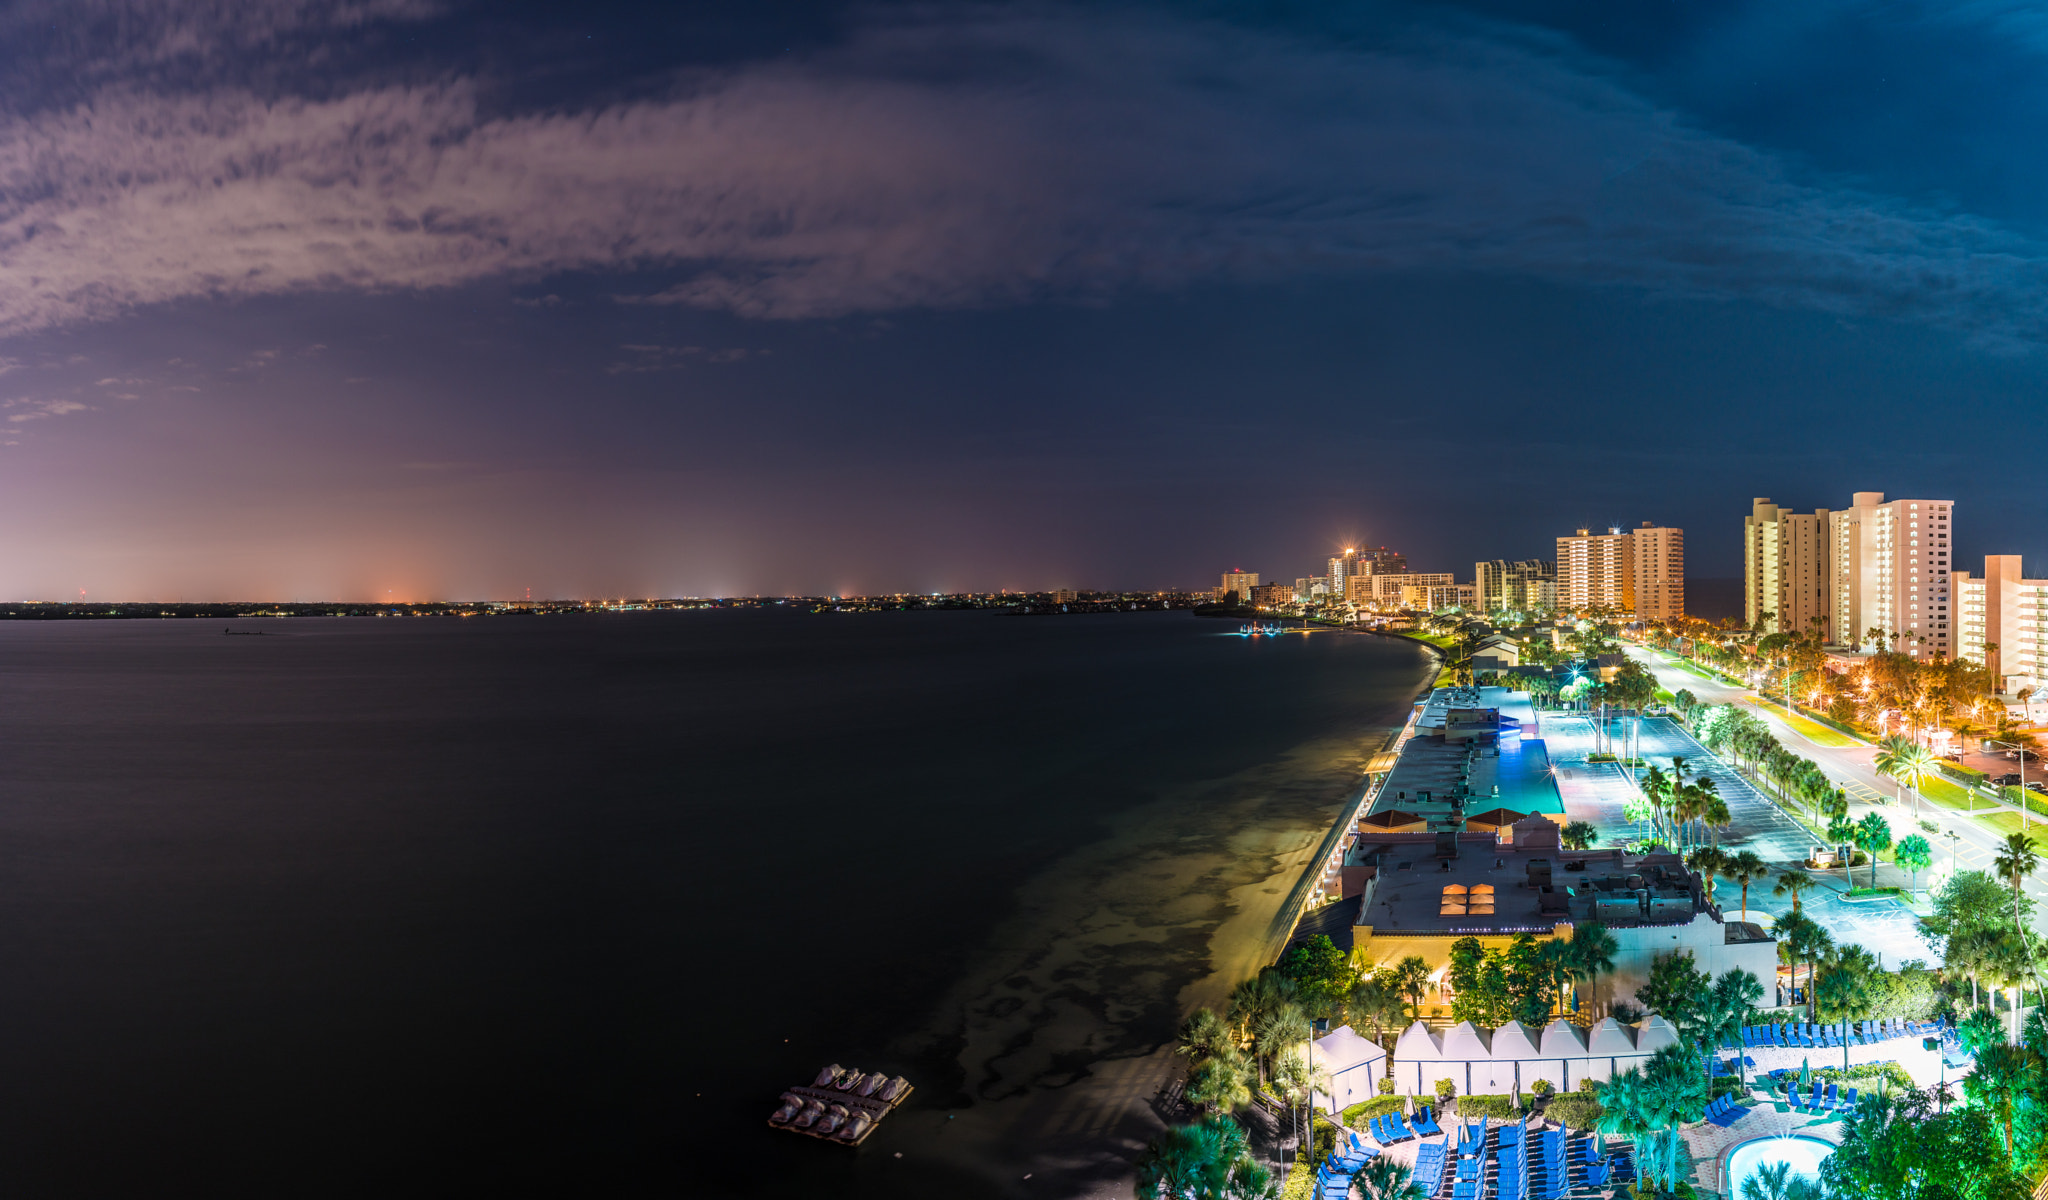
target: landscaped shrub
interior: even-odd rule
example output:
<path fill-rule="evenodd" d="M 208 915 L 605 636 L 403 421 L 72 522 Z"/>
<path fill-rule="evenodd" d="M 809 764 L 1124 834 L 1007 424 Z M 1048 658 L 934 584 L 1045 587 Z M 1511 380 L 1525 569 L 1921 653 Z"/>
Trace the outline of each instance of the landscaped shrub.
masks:
<path fill-rule="evenodd" d="M 1378 1081 L 1377 1090 L 1379 1094 L 1384 1096 L 1393 1095 L 1395 1091 L 1395 1082 L 1389 1077 L 1383 1077 Z"/>
<path fill-rule="evenodd" d="M 1445 1102 L 1457 1095 L 1457 1090 L 1453 1081 L 1449 1079 L 1440 1079 L 1435 1083 L 1434 1091 L 1439 1103 Z"/>
<path fill-rule="evenodd" d="M 1347 1127 L 1362 1128 L 1373 1118 L 1404 1110 L 1407 1097 L 1395 1096 L 1382 1096 L 1344 1108 L 1341 1114 L 1342 1121 Z"/>
<path fill-rule="evenodd" d="M 1554 1095 L 1545 1107 L 1545 1116 L 1549 1119 L 1577 1130 L 1589 1129 L 1602 1114 L 1603 1110 L 1592 1094 L 1582 1092 L 1578 1093 Z"/>
<path fill-rule="evenodd" d="M 1458 1110 L 1461 1118 L 1470 1119 L 1481 1117 L 1491 1117 L 1507 1119 L 1517 1116 L 1519 1111 L 1508 1095 L 1470 1095 L 1458 1099 Z"/>

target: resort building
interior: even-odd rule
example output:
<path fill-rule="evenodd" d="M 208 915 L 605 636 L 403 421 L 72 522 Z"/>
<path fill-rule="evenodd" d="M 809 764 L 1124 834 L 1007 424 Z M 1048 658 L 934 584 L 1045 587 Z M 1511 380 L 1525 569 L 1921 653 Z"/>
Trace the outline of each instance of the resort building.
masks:
<path fill-rule="evenodd" d="M 1557 606 L 1569 609 L 1601 608 L 1626 612 L 1634 611 L 1634 538 L 1616 527 L 1601 535 L 1580 528 L 1575 535 L 1556 539 Z"/>
<path fill-rule="evenodd" d="M 1542 940 L 1570 940 L 1577 925 L 1596 920 L 1606 926 L 1618 944 L 1614 971 L 1582 989 L 1581 999 L 1601 1012 L 1617 1002 L 1636 1003 L 1656 955 L 1689 951 L 1699 969 L 1716 977 L 1733 968 L 1753 974 L 1768 996 L 1774 995 L 1778 974 L 1777 943 L 1757 925 L 1726 917 L 1705 898 L 1702 881 L 1673 854 L 1626 855 L 1622 850 L 1562 851 L 1557 826 L 1548 814 L 1484 813 L 1465 821 L 1461 808 L 1411 833 L 1362 828 L 1345 860 L 1364 869 L 1347 873 L 1346 884 L 1356 881 L 1360 904 L 1351 933 L 1353 961 L 1364 971 L 1419 956 L 1429 965 L 1435 990 L 1425 1003 L 1449 1007 L 1453 998 L 1448 976 L 1450 946 L 1472 936 L 1490 949 L 1505 948 L 1520 933 Z M 1418 815 L 1441 809 L 1417 804 Z"/>
<path fill-rule="evenodd" d="M 1225 601 L 1230 593 L 1235 592 L 1240 602 L 1249 603 L 1252 590 L 1259 582 L 1259 575 L 1255 572 L 1245 572 L 1240 569 L 1222 574 L 1217 596 L 1219 602 Z"/>
<path fill-rule="evenodd" d="M 1250 601 L 1256 608 L 1275 609 L 1294 603 L 1295 590 L 1291 585 L 1279 583 L 1254 585 L 1250 591 Z"/>
<path fill-rule="evenodd" d="M 1655 526 L 1646 521 L 1632 532 L 1634 613 L 1643 620 L 1679 618 L 1685 615 L 1684 537 L 1682 529 Z"/>
<path fill-rule="evenodd" d="M 1886 647 L 1917 657 L 1951 656 L 1955 653 L 1950 606 L 1950 552 L 1953 502 L 1942 500 L 1885 500 L 1881 492 L 1854 493 L 1850 508 L 1829 514 L 1832 636 L 1837 640 L 1862 646 L 1881 639 Z"/>
<path fill-rule="evenodd" d="M 1955 656 L 1984 665 L 1998 681 L 1999 690 L 2009 694 L 2028 687 L 2040 688 L 2048 676 L 2048 624 L 2044 624 L 2044 614 L 2048 614 L 2048 579 L 2024 579 L 2021 555 L 1986 556 L 1981 579 L 1963 570 L 1951 573 L 1951 594 L 1956 614 L 1953 629 L 1956 639 Z"/>
<path fill-rule="evenodd" d="M 1745 622 L 1755 629 L 1761 619 L 1766 632 L 1808 632 L 1815 620 L 1828 617 L 1830 513 L 1825 508 L 1802 514 L 1776 505 L 1767 497 L 1753 498 L 1751 515 L 1745 519 Z"/>

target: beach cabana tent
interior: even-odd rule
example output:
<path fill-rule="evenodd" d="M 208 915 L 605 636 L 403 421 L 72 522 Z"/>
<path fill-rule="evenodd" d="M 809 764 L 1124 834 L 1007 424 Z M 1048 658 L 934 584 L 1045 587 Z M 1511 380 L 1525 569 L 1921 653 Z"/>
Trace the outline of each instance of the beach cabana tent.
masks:
<path fill-rule="evenodd" d="M 1319 1101 L 1333 1114 L 1377 1095 L 1378 1081 L 1385 1073 L 1388 1055 L 1381 1046 L 1357 1033 L 1346 1024 L 1310 1044 L 1311 1063 L 1327 1071 L 1333 1087 L 1327 1097 L 1319 1093 Z"/>

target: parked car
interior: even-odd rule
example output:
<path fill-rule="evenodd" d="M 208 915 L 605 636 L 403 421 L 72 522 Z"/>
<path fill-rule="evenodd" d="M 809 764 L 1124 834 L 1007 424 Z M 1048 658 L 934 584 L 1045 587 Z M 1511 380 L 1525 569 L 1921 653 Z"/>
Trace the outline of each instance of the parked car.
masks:
<path fill-rule="evenodd" d="M 2028 781 L 2024 786 L 2029 790 L 2033 790 L 2040 793 L 2048 794 L 2048 785 L 2037 780 L 2033 781 Z"/>
<path fill-rule="evenodd" d="M 1992 778 L 1992 782 L 1997 786 L 2018 786 L 2023 781 L 2018 773 L 2009 773 Z"/>
<path fill-rule="evenodd" d="M 1940 755 L 1943 759 L 1960 765 L 1963 761 L 1962 756 L 1959 752 L 1953 752 Z"/>

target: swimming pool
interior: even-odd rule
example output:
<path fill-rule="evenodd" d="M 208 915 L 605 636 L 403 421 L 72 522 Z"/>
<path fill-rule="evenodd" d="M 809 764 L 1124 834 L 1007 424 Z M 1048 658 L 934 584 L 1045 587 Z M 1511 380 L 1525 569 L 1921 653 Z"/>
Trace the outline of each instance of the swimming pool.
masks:
<path fill-rule="evenodd" d="M 1729 1152 L 1724 1169 L 1725 1193 L 1734 1200 L 1741 1200 L 1741 1184 L 1761 1166 L 1784 1162 L 1791 1163 L 1791 1175 L 1817 1180 L 1820 1164 L 1836 1149 L 1832 1144 L 1810 1137 L 1785 1136 L 1755 1139 L 1738 1145 Z"/>

